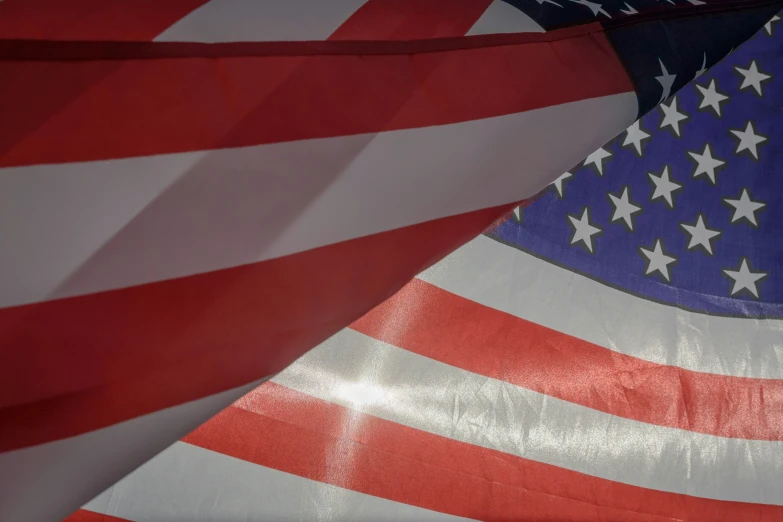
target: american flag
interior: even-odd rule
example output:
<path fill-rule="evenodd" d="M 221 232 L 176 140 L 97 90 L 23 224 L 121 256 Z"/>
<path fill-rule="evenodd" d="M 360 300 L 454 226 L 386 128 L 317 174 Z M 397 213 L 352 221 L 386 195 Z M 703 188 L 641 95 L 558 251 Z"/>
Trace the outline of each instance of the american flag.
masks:
<path fill-rule="evenodd" d="M 0 238 L 0 344 L 4 348 L 0 418 L 0 508 L 1 520 L 57 520 L 242 395 L 241 399 L 84 507 L 74 520 L 407 519 L 779 519 L 781 463 L 778 378 L 781 328 L 775 320 L 774 241 L 775 191 L 723 179 L 747 155 L 764 166 L 775 116 L 762 101 L 754 116 L 735 99 L 772 89 L 774 60 L 746 60 L 734 83 L 703 72 L 770 19 L 779 2 L 665 2 L 370 0 L 272 2 L 202 1 L 154 2 L 7 0 L 0 5 L 0 64 L 4 126 L 0 138 Z M 425 272 L 364 316 L 411 278 L 556 178 L 555 188 Z M 680 89 L 694 77 L 717 107 L 700 112 Z M 721 211 L 705 198 L 690 204 L 687 185 L 720 190 Z M 612 143 L 589 153 L 663 100 L 663 105 Z"/>

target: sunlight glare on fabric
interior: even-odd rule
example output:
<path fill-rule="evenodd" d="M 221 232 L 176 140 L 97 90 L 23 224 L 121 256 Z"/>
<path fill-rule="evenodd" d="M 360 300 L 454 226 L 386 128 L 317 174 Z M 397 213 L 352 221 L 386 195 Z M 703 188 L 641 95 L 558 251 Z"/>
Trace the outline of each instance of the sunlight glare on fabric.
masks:
<path fill-rule="evenodd" d="M 388 398 L 380 388 L 366 382 L 347 382 L 339 385 L 335 395 L 341 397 L 345 400 L 349 401 L 353 406 L 358 408 L 383 402 Z"/>

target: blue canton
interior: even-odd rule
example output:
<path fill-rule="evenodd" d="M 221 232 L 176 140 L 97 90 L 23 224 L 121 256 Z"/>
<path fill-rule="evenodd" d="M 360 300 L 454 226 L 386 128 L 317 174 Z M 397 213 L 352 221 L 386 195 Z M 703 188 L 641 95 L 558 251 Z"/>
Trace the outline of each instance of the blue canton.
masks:
<path fill-rule="evenodd" d="M 731 50 L 734 45 L 751 37 L 762 23 L 770 19 L 780 8 L 780 2 L 747 2 L 742 10 L 729 9 L 729 4 L 740 5 L 732 0 L 589 0 L 503 0 L 523 12 L 543 28 L 549 30 L 587 23 L 601 23 L 606 36 L 632 79 L 639 103 L 639 115 L 643 115 L 691 81 L 696 73 L 711 67 Z M 645 21 L 644 17 L 652 14 L 656 16 Z M 684 16 L 700 12 L 699 16 Z M 721 4 L 726 8 L 717 10 Z"/>
<path fill-rule="evenodd" d="M 754 37 L 605 146 L 589 156 L 581 165 L 560 177 L 535 202 L 494 229 L 489 236 L 554 263 L 630 293 L 659 302 L 705 313 L 746 317 L 783 317 L 783 83 L 783 29 L 777 29 L 778 15 Z"/>

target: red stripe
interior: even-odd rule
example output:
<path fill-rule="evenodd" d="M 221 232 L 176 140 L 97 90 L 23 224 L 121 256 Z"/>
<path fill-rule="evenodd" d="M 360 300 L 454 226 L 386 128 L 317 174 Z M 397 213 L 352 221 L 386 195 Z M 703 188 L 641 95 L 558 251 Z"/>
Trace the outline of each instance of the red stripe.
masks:
<path fill-rule="evenodd" d="M 493 0 L 369 0 L 348 20 L 340 26 L 329 39 L 334 40 L 409 40 L 458 36 L 464 35 L 482 15 Z"/>
<path fill-rule="evenodd" d="M 389 296 L 413 276 L 486 228 L 509 207 L 503 206 L 450 217 L 332 245 L 273 260 L 182 278 L 83 296 L 50 301 L 0 310 L 1 372 L 0 451 L 23 447 L 85 432 L 238 386 L 276 372 Z"/>
<path fill-rule="evenodd" d="M 99 513 L 87 510 L 80 509 L 62 521 L 65 522 L 132 522 L 125 519 Z"/>
<path fill-rule="evenodd" d="M 490 521 L 527 520 L 662 520 L 664 516 L 677 519 L 734 522 L 745 520 L 780 520 L 783 515 L 782 507 L 712 500 L 647 489 L 606 480 L 438 436 L 348 409 L 272 383 L 266 383 L 187 436 L 183 441 L 220 453 L 315 480 L 408 504 L 461 516 Z"/>
<path fill-rule="evenodd" d="M 5 39 L 93 40 L 151 40 L 193 10 L 204 4 L 206 0 L 6 0 L 0 3 L 0 38 Z"/>
<path fill-rule="evenodd" d="M 603 34 L 593 33 L 565 39 L 412 54 L 370 55 L 250 56 L 207 59 L 183 58 L 113 61 L 47 62 L 1 62 L 0 71 L 3 81 L 0 105 L 4 123 L 0 128 L 0 166 L 91 160 L 230 147 L 447 124 L 519 112 L 594 97 L 633 91 L 632 85 Z M 305 44 L 339 46 L 341 42 Z M 163 44 L 145 44 L 152 50 Z M 53 93 L 49 85 L 59 85 Z M 344 42 L 354 46 L 363 42 Z"/>
<path fill-rule="evenodd" d="M 697 372 L 649 362 L 613 351 L 465 299 L 415 278 L 399 292 L 353 324 L 352 328 L 371 337 L 469 371 L 494 378 L 607 413 L 644 422 L 719 436 L 778 441 L 783 440 L 783 381 L 726 376 Z"/>

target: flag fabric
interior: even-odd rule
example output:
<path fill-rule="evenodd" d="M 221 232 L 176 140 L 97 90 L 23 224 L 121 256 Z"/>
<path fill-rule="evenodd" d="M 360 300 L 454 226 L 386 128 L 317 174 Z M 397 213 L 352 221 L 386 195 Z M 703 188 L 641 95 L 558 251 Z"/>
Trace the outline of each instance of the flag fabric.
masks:
<path fill-rule="evenodd" d="M 98 512 L 134 521 L 171 519 L 198 520 L 643 520 L 738 521 L 783 520 L 783 316 L 780 166 L 783 41 L 777 14 L 753 39 L 554 182 L 539 197 L 411 281 L 399 293 L 309 353 L 88 504 L 80 516 Z"/>
<path fill-rule="evenodd" d="M 83 0 L 6 0 L 0 4 L 0 108 L 4 123 L 0 135 L 0 238 L 0 345 L 3 349 L 0 418 L 0 519 L 55 521 L 385 299 L 412 277 L 487 227 L 517 202 L 529 197 L 754 33 L 781 5 L 771 1 L 618 2 L 412 1 L 368 0 L 265 2 L 184 0 L 166 3 Z M 590 213 L 573 216 L 580 243 L 595 249 Z M 731 268 L 746 292 L 762 256 Z M 647 245 L 659 273 L 670 251 Z M 400 380 L 415 378 L 415 362 L 402 361 Z M 682 288 L 698 293 L 717 284 L 705 282 Z M 328 402 L 329 397 L 292 386 L 287 388 Z M 590 158 L 599 171 L 611 160 Z M 514 233 L 505 223 L 492 234 Z M 277 379 L 264 390 L 287 386 Z M 361 348 L 344 361 L 360 360 Z M 704 237 L 699 220 L 692 228 Z"/>

